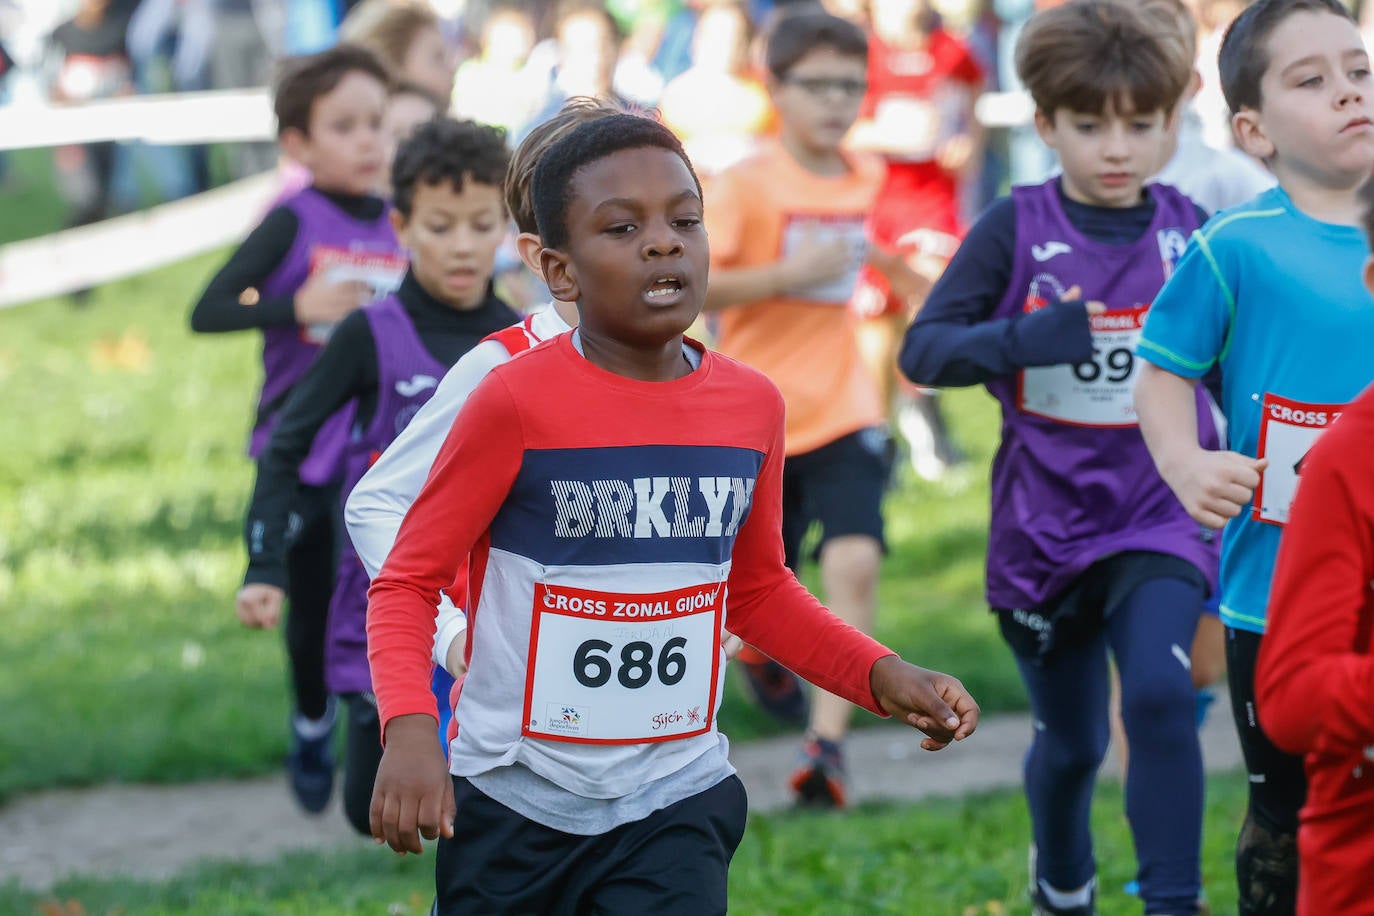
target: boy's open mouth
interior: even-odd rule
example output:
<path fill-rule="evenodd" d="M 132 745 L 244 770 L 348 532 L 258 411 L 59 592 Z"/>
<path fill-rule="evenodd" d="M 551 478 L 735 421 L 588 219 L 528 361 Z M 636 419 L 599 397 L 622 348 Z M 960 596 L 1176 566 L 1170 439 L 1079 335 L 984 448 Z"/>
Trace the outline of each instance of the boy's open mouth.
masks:
<path fill-rule="evenodd" d="M 646 291 L 647 298 L 654 299 L 670 296 L 681 291 L 684 285 L 680 278 L 675 275 L 663 275 L 655 280 Z"/>

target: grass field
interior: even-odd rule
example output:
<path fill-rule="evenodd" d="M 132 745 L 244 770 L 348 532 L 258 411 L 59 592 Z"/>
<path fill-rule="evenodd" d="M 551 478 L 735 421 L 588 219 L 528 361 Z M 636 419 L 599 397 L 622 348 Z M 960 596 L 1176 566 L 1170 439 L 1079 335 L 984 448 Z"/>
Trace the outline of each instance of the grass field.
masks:
<path fill-rule="evenodd" d="M 783 914 L 787 916 L 895 914 L 914 916 L 1002 916 L 1025 913 L 1027 815 L 1021 798 L 1012 792 L 931 802 L 915 806 L 869 806 L 844 814 L 795 814 L 753 817 L 731 869 L 731 912 L 742 914 Z M 433 885 L 431 857 L 399 859 L 362 841 L 357 849 L 326 855 L 294 855 L 269 866 L 208 865 L 162 884 L 103 880 L 66 882 L 47 895 L 30 895 L 0 887 L 0 914 L 60 916 L 221 916 L 337 916 L 371 914 L 426 916 Z M 1134 874 L 1134 858 L 1117 786 L 1102 790 L 1094 810 L 1101 916 L 1139 914 L 1141 904 L 1121 891 Z M 1215 916 L 1236 913 L 1231 861 L 1237 813 L 1243 808 L 1244 777 L 1229 777 L 1211 781 L 1204 858 L 1204 881 Z"/>
<path fill-rule="evenodd" d="M 0 605 L 8 609 L 6 638 L 0 642 L 0 699 L 7 725 L 0 733 L 0 799 L 34 788 L 115 780 L 165 782 L 256 773 L 276 768 L 285 748 L 286 701 L 279 637 L 238 627 L 231 604 L 244 567 L 239 524 L 253 473 L 241 451 L 257 379 L 255 335 L 193 336 L 186 327 L 188 305 L 221 259 L 215 254 L 104 287 L 84 309 L 54 299 L 0 312 L 0 382 L 5 393 L 8 436 L 0 450 Z M 908 484 L 888 506 L 892 549 L 882 580 L 880 637 L 915 660 L 959 673 L 988 710 L 1016 708 L 1025 702 L 1014 669 L 979 599 L 987 512 L 985 488 L 978 483 L 952 495 L 929 485 Z M 957 392 L 950 399 L 950 417 L 978 467 L 986 466 L 996 429 L 992 404 L 981 392 Z M 768 732 L 772 725 L 750 707 L 727 698 L 722 724 L 737 739 Z"/>
<path fill-rule="evenodd" d="M 254 336 L 193 337 L 186 328 L 187 305 L 222 257 L 215 254 L 103 288 L 85 309 L 52 300 L 0 312 L 0 371 L 8 435 L 0 449 L 0 606 L 6 609 L 5 637 L 0 642 L 0 800 L 42 787 L 112 781 L 172 782 L 274 771 L 285 748 L 286 705 L 282 653 L 277 636 L 241 630 L 231 609 L 244 558 L 238 530 L 252 471 L 241 452 L 257 378 Z M 731 878 L 734 910 L 743 913 L 911 913 L 965 916 L 1023 912 L 1026 814 L 1017 794 L 863 809 L 846 816 L 754 816 Z M 909 481 L 889 500 L 890 554 L 882 576 L 879 636 L 908 656 L 959 674 L 988 711 L 1022 708 L 1025 696 L 980 597 L 987 508 L 981 469 L 973 485 L 954 491 Z M 431 860 L 399 860 L 365 845 L 355 851 L 291 857 L 271 866 L 208 865 L 168 883 L 74 880 L 41 897 L 0 886 L 0 913 L 90 916 L 97 914 L 423 914 L 429 900 Z M 1213 780 L 1205 869 L 1218 914 L 1234 912 L 1228 859 L 1244 783 Z M 1139 911 L 1119 890 L 1134 866 L 1117 791 L 1107 790 L 1096 808 L 1105 915 Z M 949 399 L 950 420 L 977 468 L 986 467 L 996 435 L 995 409 L 981 392 L 954 392 Z M 731 687 L 721 725 L 738 740 L 772 729 Z"/>

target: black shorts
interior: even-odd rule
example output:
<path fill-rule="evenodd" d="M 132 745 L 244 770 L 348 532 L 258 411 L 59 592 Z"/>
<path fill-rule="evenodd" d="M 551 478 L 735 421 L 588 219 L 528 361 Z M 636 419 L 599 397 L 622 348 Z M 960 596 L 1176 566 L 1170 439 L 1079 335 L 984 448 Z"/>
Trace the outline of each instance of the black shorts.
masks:
<path fill-rule="evenodd" d="M 733 775 L 711 788 L 601 835 L 587 836 L 564 833 L 531 821 L 480 792 L 463 777 L 453 777 L 457 813 L 454 825 L 455 840 L 439 840 L 436 867 L 437 902 L 433 911 L 440 916 L 483 914 L 554 916 L 580 914 L 665 914 L 669 916 L 708 916 L 726 913 L 728 865 L 744 834 L 747 812 L 746 794 L 740 779 Z"/>
<path fill-rule="evenodd" d="M 817 557 L 826 541 L 843 535 L 868 535 L 885 547 L 881 504 L 888 474 L 888 431 L 883 427 L 873 427 L 849 434 L 809 452 L 787 456 L 784 463 L 782 521 L 785 562 L 794 571 L 799 569 L 804 538 L 813 523 L 819 524 L 822 533 L 813 555 Z"/>

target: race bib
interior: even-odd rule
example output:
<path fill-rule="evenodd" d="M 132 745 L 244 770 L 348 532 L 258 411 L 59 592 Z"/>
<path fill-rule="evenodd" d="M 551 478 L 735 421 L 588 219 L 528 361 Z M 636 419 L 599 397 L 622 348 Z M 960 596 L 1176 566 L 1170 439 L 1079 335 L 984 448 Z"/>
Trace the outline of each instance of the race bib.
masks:
<path fill-rule="evenodd" d="M 561 742 L 622 744 L 679 740 L 707 732 L 712 725 L 720 663 L 720 635 L 723 622 L 724 582 L 648 594 L 616 594 L 537 582 L 535 589 L 522 733 L 528 737 Z"/>
<path fill-rule="evenodd" d="M 1147 304 L 1090 317 L 1093 343 L 1093 358 L 1089 362 L 1024 369 L 1020 374 L 1020 409 L 1025 412 L 1070 425 L 1107 428 L 1135 426 L 1137 421 L 1133 400 L 1133 388 L 1136 371 L 1135 351 L 1149 308 Z"/>
<path fill-rule="evenodd" d="M 1267 393 L 1263 400 L 1263 411 L 1258 446 L 1258 457 L 1270 459 L 1254 495 L 1252 517 L 1256 520 L 1277 525 L 1287 525 L 1291 506 L 1302 471 L 1302 463 L 1320 435 L 1338 419 L 1346 404 L 1311 404 L 1287 399 Z"/>
<path fill-rule="evenodd" d="M 782 237 L 782 254 L 784 258 L 794 253 L 807 239 L 836 240 L 848 248 L 851 260 L 848 269 L 838 277 L 824 284 L 786 290 L 787 295 L 800 299 L 837 305 L 847 306 L 855 293 L 867 251 L 866 218 L 860 214 L 788 214 L 785 219 Z"/>
<path fill-rule="evenodd" d="M 398 288 L 408 265 L 407 258 L 399 253 L 356 250 L 321 245 L 311 249 L 310 276 L 323 272 L 324 278 L 332 282 L 361 281 L 371 288 L 371 301 L 376 301 Z M 332 333 L 335 322 L 311 324 L 304 332 L 305 339 L 313 343 L 324 344 Z"/>

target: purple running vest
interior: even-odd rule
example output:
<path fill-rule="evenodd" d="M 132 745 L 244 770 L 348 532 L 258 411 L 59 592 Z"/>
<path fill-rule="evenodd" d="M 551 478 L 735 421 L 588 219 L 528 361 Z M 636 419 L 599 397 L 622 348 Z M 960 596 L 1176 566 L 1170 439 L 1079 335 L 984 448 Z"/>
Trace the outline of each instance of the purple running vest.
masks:
<path fill-rule="evenodd" d="M 1134 352 L 1145 315 L 1199 222 L 1193 202 L 1172 187 L 1153 185 L 1147 189 L 1157 204 L 1154 219 L 1142 237 L 1132 244 L 1112 245 L 1085 238 L 1065 215 L 1055 180 L 1042 185 L 1015 188 L 1016 236 L 1009 289 L 992 317 L 1006 318 L 1044 306 L 1077 285 L 1086 301 L 1104 301 L 1109 312 L 1093 319 L 1094 362 L 1034 369 L 990 381 L 986 387 L 1003 407 L 1002 438 L 991 473 L 991 518 L 987 565 L 987 601 L 994 608 L 1035 608 L 1055 599 L 1094 562 L 1121 551 L 1150 551 L 1176 556 L 1196 566 L 1215 589 L 1219 551 L 1212 536 L 1191 519 L 1158 474 L 1137 425 L 1132 400 L 1136 363 Z M 1205 447 L 1216 448 L 1218 439 L 1207 394 L 1198 386 L 1199 439 Z"/>
<path fill-rule="evenodd" d="M 399 300 L 393 294 L 364 309 L 375 341 L 378 361 L 378 399 L 371 423 L 365 431 L 355 426 L 344 451 L 344 477 L 343 496 L 344 500 L 384 449 L 391 444 L 433 393 L 449 367 L 434 358 L 427 350 Z M 332 693 L 349 693 L 372 690 L 366 648 L 367 573 L 345 533 L 328 619 L 325 652 L 326 683 Z"/>
<path fill-rule="evenodd" d="M 299 222 L 296 239 L 286 256 L 262 285 L 263 296 L 293 295 L 315 270 L 329 270 L 349 278 L 368 279 L 381 296 L 397 288 L 408 264 L 385 214 L 374 221 L 355 220 L 315 189 L 307 188 L 281 203 L 295 213 Z M 266 446 L 279 411 L 291 387 L 296 384 L 319 353 L 325 337 L 309 328 L 295 325 L 264 328 L 263 361 L 264 376 L 257 421 L 250 440 L 249 455 L 256 458 Z M 318 486 L 338 480 L 353 411 L 351 404 L 330 417 L 320 429 L 298 475 L 303 484 Z"/>

